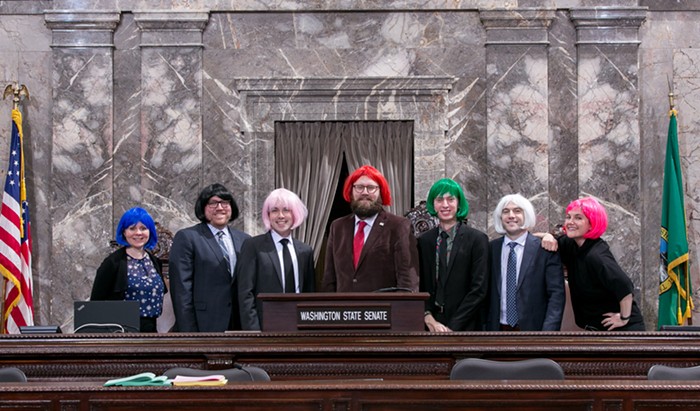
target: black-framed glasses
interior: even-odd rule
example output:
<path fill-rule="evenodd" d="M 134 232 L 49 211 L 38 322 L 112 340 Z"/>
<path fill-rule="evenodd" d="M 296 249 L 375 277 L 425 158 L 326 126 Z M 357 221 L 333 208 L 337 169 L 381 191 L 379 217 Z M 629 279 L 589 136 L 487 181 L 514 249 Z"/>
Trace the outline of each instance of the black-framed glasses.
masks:
<path fill-rule="evenodd" d="M 226 201 L 211 201 L 207 203 L 207 207 L 214 209 L 218 208 L 220 206 L 224 209 L 230 208 L 231 206 L 230 202 Z"/>
<path fill-rule="evenodd" d="M 355 184 L 354 183 L 353 188 L 356 193 L 361 193 L 366 190 L 368 194 L 372 194 L 374 193 L 378 190 L 379 186 L 375 185 L 363 185 Z"/>

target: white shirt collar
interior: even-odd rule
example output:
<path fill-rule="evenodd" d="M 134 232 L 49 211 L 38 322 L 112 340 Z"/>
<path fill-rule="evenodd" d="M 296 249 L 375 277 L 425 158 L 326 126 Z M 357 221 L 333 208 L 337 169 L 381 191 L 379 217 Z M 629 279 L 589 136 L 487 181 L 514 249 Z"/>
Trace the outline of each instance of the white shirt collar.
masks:
<path fill-rule="evenodd" d="M 283 237 L 278 234 L 275 230 L 270 230 L 271 235 L 274 243 L 279 243 L 280 240 L 284 238 L 288 239 L 290 243 L 293 243 L 291 234 L 287 237 Z"/>
<path fill-rule="evenodd" d="M 509 243 L 514 242 L 524 247 L 526 240 L 528 232 L 526 230 L 523 234 L 514 240 L 511 240 L 509 237 L 505 236 L 504 239 L 504 246 L 508 246 Z"/>
<path fill-rule="evenodd" d="M 362 220 L 356 215 L 355 216 L 355 225 L 356 227 L 359 222 L 359 221 L 363 221 L 370 227 L 372 227 L 378 215 L 378 213 L 370 217 L 364 218 L 366 219 Z"/>

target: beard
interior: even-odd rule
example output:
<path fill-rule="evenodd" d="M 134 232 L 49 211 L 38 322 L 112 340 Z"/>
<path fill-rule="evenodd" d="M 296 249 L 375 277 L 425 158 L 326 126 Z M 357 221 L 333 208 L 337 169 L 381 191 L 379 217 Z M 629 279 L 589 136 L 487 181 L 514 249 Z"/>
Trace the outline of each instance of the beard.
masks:
<path fill-rule="evenodd" d="M 370 217 L 378 213 L 383 210 L 383 207 L 380 199 L 378 197 L 376 201 L 372 201 L 368 199 L 352 200 L 350 205 L 352 212 L 356 215 L 361 218 L 365 218 Z"/>

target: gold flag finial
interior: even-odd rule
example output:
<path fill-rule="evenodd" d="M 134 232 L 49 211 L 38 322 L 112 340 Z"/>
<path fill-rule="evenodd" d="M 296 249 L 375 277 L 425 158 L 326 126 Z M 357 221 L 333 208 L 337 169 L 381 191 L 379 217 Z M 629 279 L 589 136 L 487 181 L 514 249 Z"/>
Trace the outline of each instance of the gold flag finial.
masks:
<path fill-rule="evenodd" d="M 6 98 L 13 95 L 13 108 L 18 109 L 19 104 L 21 97 L 29 99 L 29 92 L 26 85 L 9 84 L 6 87 L 3 94 L 3 99 L 8 99 Z"/>
<path fill-rule="evenodd" d="M 670 91 L 668 95 L 669 99 L 670 110 L 672 110 L 672 112 L 675 108 L 675 103 L 674 99 L 675 95 L 674 95 L 673 91 Z"/>
<path fill-rule="evenodd" d="M 676 113 L 675 106 L 675 99 L 674 101 L 675 96 L 672 83 L 670 79 L 667 74 L 667 80 L 669 92 L 668 94 L 670 110 L 669 108 L 669 115 Z"/>

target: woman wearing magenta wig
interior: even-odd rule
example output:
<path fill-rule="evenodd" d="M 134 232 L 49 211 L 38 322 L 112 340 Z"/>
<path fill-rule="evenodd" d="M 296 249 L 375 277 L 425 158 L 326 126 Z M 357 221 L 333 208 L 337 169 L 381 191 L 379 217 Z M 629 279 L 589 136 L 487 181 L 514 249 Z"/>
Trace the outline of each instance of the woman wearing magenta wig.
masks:
<path fill-rule="evenodd" d="M 585 330 L 645 331 L 644 321 L 640 310 L 633 298 L 634 286 L 627 274 L 620 267 L 605 241 L 600 238 L 607 228 L 607 215 L 603 206 L 594 197 L 586 197 L 571 202 L 567 207 L 564 228 L 566 235 L 558 238 L 558 247 L 562 262 L 567 268 L 573 310 L 576 324 Z"/>

